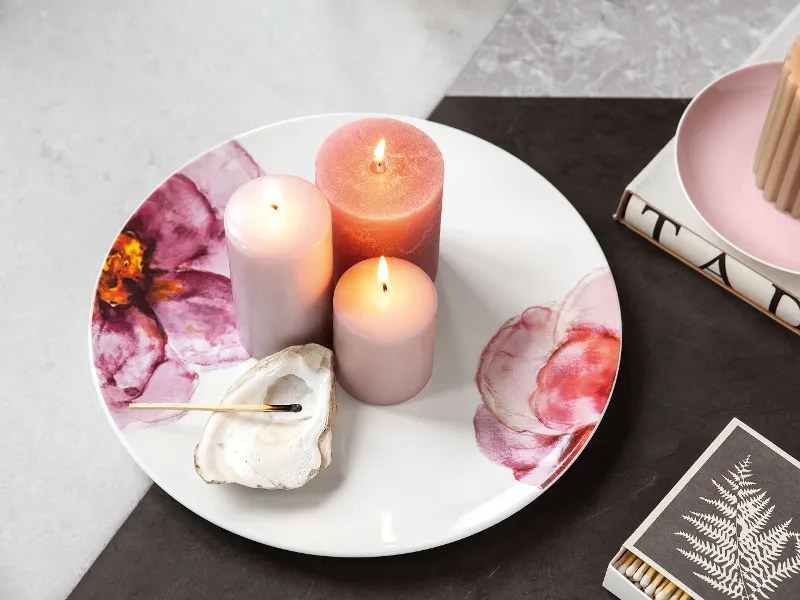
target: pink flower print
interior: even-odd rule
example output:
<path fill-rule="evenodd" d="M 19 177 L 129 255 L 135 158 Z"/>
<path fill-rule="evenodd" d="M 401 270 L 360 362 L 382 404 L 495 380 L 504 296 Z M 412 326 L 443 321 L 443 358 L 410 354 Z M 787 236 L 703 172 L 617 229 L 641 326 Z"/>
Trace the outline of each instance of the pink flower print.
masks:
<path fill-rule="evenodd" d="M 224 204 L 235 189 L 262 172 L 238 143 L 230 141 L 202 156 L 168 179 L 144 201 L 117 237 L 105 261 L 98 281 L 92 321 L 92 346 L 95 369 L 104 399 L 120 429 L 133 421 L 154 422 L 181 417 L 182 413 L 153 411 L 133 412 L 126 407 L 131 402 L 188 402 L 197 384 L 197 369 L 212 369 L 245 360 L 249 356 L 240 345 L 235 325 L 222 219 Z"/>
<path fill-rule="evenodd" d="M 551 305 L 532 307 L 504 324 L 483 351 L 475 380 L 484 403 L 477 411 L 474 422 L 478 447 L 490 460 L 512 469 L 516 478 L 522 482 L 543 487 L 549 484 L 577 454 L 588 439 L 606 407 L 616 376 L 621 348 L 619 310 L 616 292 L 610 272 L 605 269 L 586 276 L 558 307 Z"/>

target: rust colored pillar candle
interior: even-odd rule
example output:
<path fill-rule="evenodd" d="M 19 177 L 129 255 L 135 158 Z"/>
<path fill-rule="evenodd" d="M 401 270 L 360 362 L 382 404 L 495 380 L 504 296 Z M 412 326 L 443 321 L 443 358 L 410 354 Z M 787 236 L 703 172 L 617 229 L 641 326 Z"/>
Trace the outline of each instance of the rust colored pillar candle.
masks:
<path fill-rule="evenodd" d="M 370 118 L 348 123 L 332 133 L 323 144 L 316 158 L 316 183 L 328 200 L 331 210 L 335 273 L 336 280 L 350 267 L 363 260 L 383 255 L 402 258 L 418 266 L 434 281 L 438 264 L 444 170 L 444 162 L 440 150 L 430 137 L 414 126 L 396 119 Z"/>

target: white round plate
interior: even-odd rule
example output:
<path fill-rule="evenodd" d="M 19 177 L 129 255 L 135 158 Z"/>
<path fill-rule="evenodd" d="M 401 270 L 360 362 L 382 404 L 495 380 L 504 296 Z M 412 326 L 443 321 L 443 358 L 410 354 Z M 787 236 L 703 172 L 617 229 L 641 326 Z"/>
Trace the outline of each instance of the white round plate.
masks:
<path fill-rule="evenodd" d="M 278 492 L 204 483 L 193 469 L 193 452 L 209 414 L 130 411 L 130 401 L 217 403 L 234 379 L 254 364 L 239 345 L 234 323 L 221 218 L 223 206 L 235 188 L 261 173 L 288 173 L 314 180 L 315 154 L 326 136 L 344 123 L 370 115 L 339 114 L 296 119 L 258 129 L 206 152 L 165 181 L 140 206 L 118 234 L 104 262 L 93 297 L 90 336 L 91 361 L 100 398 L 122 443 L 148 475 L 175 499 L 210 522 L 255 541 L 295 551 L 328 556 L 377 556 L 417 551 L 457 540 L 497 523 L 529 504 L 569 466 L 587 443 L 606 408 L 618 370 L 621 336 L 618 296 L 605 258 L 590 230 L 566 199 L 539 174 L 511 155 L 467 133 L 427 121 L 400 117 L 428 133 L 442 149 L 446 167 L 439 273 L 436 282 L 439 304 L 434 375 L 422 393 L 407 403 L 386 408 L 360 404 L 339 388 L 339 416 L 334 432 L 332 464 L 302 489 Z"/>

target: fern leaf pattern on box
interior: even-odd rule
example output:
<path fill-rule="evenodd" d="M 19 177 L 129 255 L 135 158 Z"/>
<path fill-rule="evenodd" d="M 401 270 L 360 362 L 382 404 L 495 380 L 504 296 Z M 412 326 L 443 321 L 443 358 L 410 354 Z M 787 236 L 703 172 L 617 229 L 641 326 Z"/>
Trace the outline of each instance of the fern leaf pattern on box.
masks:
<path fill-rule="evenodd" d="M 677 550 L 700 569 L 693 574 L 732 599 L 769 599 L 771 593 L 777 590 L 781 582 L 800 572 L 800 534 L 790 529 L 792 519 L 769 527 L 775 507 L 767 493 L 753 481 L 753 461 L 749 455 L 727 472 L 710 480 L 719 497 L 700 497 L 706 511 L 694 511 L 681 516 L 694 530 L 675 532 L 684 542 Z"/>

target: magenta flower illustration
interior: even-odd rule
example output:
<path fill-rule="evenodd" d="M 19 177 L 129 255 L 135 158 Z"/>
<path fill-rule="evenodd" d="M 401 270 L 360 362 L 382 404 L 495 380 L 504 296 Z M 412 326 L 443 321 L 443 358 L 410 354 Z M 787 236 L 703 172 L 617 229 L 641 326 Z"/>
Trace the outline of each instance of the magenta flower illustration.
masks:
<path fill-rule="evenodd" d="M 240 345 L 235 325 L 222 217 L 225 203 L 236 188 L 261 174 L 261 170 L 237 142 L 229 142 L 208 152 L 173 175 L 151 194 L 137 210 L 117 237 L 105 261 L 98 281 L 93 311 L 91 334 L 94 365 L 104 399 L 118 426 L 122 428 L 133 421 L 157 422 L 182 416 L 174 411 L 132 411 L 126 407 L 132 402 L 188 402 L 197 384 L 199 370 L 221 367 L 247 359 L 248 355 Z"/>
<path fill-rule="evenodd" d="M 474 423 L 478 447 L 487 458 L 512 470 L 516 479 L 524 483 L 545 488 L 568 465 L 587 441 L 605 409 L 616 377 L 621 345 L 619 305 L 612 277 L 607 268 L 586 276 L 559 306 L 549 305 L 532 307 L 505 323 L 482 352 L 476 380 L 483 402 L 476 412 Z"/>

